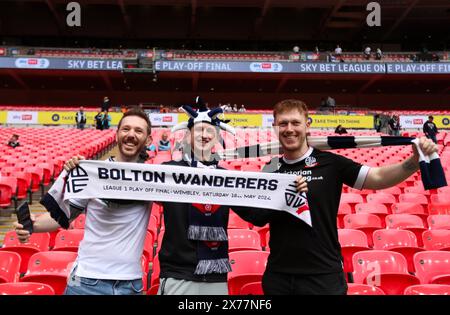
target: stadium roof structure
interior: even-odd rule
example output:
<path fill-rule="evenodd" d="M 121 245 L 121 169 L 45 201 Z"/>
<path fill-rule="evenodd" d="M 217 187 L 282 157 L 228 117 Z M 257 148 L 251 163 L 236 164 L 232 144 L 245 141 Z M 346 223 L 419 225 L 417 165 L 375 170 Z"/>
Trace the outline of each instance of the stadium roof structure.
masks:
<path fill-rule="evenodd" d="M 68 38 L 74 37 L 111 38 L 138 40 L 149 39 L 223 40 L 300 41 L 326 41 L 345 42 L 360 41 L 373 42 L 388 41 L 399 42 L 430 39 L 449 42 L 450 16 L 450 2 L 446 0 L 377 0 L 381 7 L 381 27 L 368 27 L 366 23 L 368 0 L 317 0 L 313 1 L 293 0 L 126 0 L 78 0 L 82 10 L 82 27 L 67 27 L 66 22 L 68 0 L 7 0 L 0 3 L 1 34 L 6 37 L 11 36 L 40 36 L 44 37 L 61 36 Z"/>

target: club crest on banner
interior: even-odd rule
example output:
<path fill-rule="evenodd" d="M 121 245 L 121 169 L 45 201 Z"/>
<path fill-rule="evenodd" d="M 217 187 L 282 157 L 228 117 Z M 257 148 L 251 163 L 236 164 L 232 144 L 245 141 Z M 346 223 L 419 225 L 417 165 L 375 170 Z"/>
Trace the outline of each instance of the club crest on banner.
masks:
<path fill-rule="evenodd" d="M 289 213 L 295 216 L 305 222 L 311 226 L 311 222 L 310 211 L 306 195 L 306 193 L 298 193 L 294 184 L 290 184 L 286 190 L 284 195 L 286 204 L 289 208 Z"/>

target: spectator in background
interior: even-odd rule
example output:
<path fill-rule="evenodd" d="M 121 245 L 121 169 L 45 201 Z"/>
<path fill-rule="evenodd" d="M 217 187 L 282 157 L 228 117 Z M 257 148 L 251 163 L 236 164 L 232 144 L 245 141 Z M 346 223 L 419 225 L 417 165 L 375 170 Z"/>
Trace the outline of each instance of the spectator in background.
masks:
<path fill-rule="evenodd" d="M 245 108 L 244 104 L 242 104 L 240 110 L 239 108 L 239 112 L 246 112 L 246 108 Z"/>
<path fill-rule="evenodd" d="M 437 141 L 436 136 L 438 132 L 436 125 L 433 121 L 434 119 L 434 117 L 430 115 L 428 118 L 428 121 L 425 122 L 423 126 L 423 131 L 426 137 L 430 139 L 436 144 L 437 144 Z"/>
<path fill-rule="evenodd" d="M 121 110 L 120 110 L 123 114 L 128 111 L 128 107 L 126 105 L 122 105 L 121 108 Z"/>
<path fill-rule="evenodd" d="M 162 113 L 166 113 L 167 111 L 163 104 L 160 104 L 159 112 Z"/>
<path fill-rule="evenodd" d="M 18 140 L 19 139 L 19 135 L 15 134 L 14 133 L 8 142 L 7 145 L 13 148 L 18 147 L 16 146 L 20 146 L 20 144 Z"/>
<path fill-rule="evenodd" d="M 326 100 L 323 96 L 321 99 L 319 108 L 323 108 L 322 109 L 326 107 Z"/>
<path fill-rule="evenodd" d="M 382 123 L 381 122 L 381 118 L 379 114 L 376 114 L 374 117 L 374 119 L 375 129 L 378 134 L 381 130 Z"/>
<path fill-rule="evenodd" d="M 109 129 L 111 121 L 111 117 L 108 111 L 104 111 L 102 117 L 102 130 L 106 130 Z"/>
<path fill-rule="evenodd" d="M 156 154 L 157 149 L 155 145 L 155 144 L 151 143 L 153 142 L 153 139 L 151 135 L 150 134 L 149 140 L 149 144 L 146 148 L 146 150 L 150 158 L 154 157 Z"/>
<path fill-rule="evenodd" d="M 336 108 L 336 103 L 335 99 L 330 96 L 329 95 L 326 101 L 326 103 L 327 107 L 328 107 L 334 110 L 335 106 Z"/>
<path fill-rule="evenodd" d="M 340 58 L 342 54 L 342 48 L 338 45 L 337 45 L 334 52 L 335 56 Z"/>
<path fill-rule="evenodd" d="M 346 134 L 348 133 L 346 129 L 347 128 L 345 128 L 340 124 L 336 127 L 335 132 L 337 134 Z"/>
<path fill-rule="evenodd" d="M 401 127 L 399 121 L 399 117 L 396 115 L 392 115 L 392 116 L 388 123 L 389 127 L 389 134 L 392 136 L 399 136 L 400 134 L 400 129 Z"/>
<path fill-rule="evenodd" d="M 238 112 L 238 108 L 236 103 L 235 105 L 234 103 L 232 111 L 234 112 Z"/>
<path fill-rule="evenodd" d="M 84 130 L 84 129 L 86 122 L 86 115 L 84 112 L 84 108 L 81 106 L 79 110 L 76 114 L 75 118 L 78 130 L 79 129 Z"/>
<path fill-rule="evenodd" d="M 367 46 L 364 51 L 364 56 L 366 60 L 369 60 L 371 56 L 371 48 L 368 46 Z"/>
<path fill-rule="evenodd" d="M 102 123 L 103 118 L 103 114 L 102 112 L 98 112 L 96 116 L 94 118 L 95 122 L 95 126 L 97 130 L 103 130 L 103 121 Z"/>
<path fill-rule="evenodd" d="M 171 147 L 170 141 L 168 139 L 168 135 L 167 133 L 163 133 L 161 139 L 159 140 L 158 147 L 158 151 L 170 151 Z"/>
<path fill-rule="evenodd" d="M 380 48 L 377 48 L 376 53 L 376 60 L 381 60 L 383 56 L 382 52 Z"/>
<path fill-rule="evenodd" d="M 101 109 L 102 112 L 107 111 L 109 111 L 111 105 L 108 96 L 105 96 L 103 100 L 103 101 Z"/>

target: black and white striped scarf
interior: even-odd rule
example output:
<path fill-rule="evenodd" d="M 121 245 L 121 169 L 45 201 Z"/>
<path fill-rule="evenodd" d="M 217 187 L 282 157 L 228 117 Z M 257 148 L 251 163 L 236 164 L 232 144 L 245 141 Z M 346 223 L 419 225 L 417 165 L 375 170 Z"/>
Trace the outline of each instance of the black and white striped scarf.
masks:
<path fill-rule="evenodd" d="M 346 149 L 355 148 L 369 148 L 385 146 L 415 145 L 419 153 L 419 165 L 422 180 L 425 190 L 436 189 L 447 185 L 445 174 L 443 170 L 441 162 L 437 153 L 434 153 L 426 157 L 419 147 L 419 138 L 396 136 L 311 136 L 307 138 L 308 145 L 320 150 Z M 266 143 L 226 150 L 218 153 L 221 159 L 225 160 L 230 159 L 240 158 L 259 157 L 274 154 L 282 154 L 282 149 L 279 142 Z"/>

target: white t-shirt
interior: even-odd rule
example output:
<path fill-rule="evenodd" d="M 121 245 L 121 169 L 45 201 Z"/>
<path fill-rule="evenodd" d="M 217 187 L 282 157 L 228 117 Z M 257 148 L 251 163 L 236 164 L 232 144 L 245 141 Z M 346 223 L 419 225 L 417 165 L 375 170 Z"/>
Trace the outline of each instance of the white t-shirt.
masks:
<path fill-rule="evenodd" d="M 109 202 L 109 207 L 102 199 L 92 199 L 90 200 L 69 200 L 72 204 L 86 208 L 85 230 L 84 237 L 80 244 L 77 259 L 75 263 L 77 276 L 97 279 L 112 280 L 133 280 L 142 278 L 141 258 L 143 250 L 150 213 L 151 202 L 139 202 L 126 205 L 120 205 L 115 203 Z"/>

